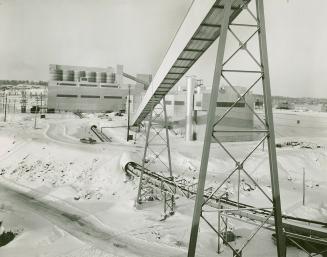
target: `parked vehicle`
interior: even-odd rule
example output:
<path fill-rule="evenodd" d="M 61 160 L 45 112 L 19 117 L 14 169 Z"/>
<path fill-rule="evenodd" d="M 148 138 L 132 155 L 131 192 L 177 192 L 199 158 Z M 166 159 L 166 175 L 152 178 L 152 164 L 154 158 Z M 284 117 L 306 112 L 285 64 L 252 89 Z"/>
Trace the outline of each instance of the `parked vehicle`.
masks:
<path fill-rule="evenodd" d="M 90 138 L 84 138 L 80 139 L 80 142 L 88 144 L 95 144 L 96 142 L 97 141 L 93 139 L 89 137 Z"/>

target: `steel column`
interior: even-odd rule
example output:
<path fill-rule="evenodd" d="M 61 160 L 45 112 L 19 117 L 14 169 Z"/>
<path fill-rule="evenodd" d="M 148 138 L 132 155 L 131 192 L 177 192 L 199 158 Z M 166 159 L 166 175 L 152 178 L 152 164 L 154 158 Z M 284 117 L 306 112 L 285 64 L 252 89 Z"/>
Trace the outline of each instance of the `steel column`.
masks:
<path fill-rule="evenodd" d="M 166 138 L 167 145 L 168 163 L 168 165 L 170 177 L 171 180 L 174 180 L 172 169 L 171 158 L 170 146 L 169 137 L 168 125 L 167 118 L 166 104 L 165 97 L 163 97 L 163 102 L 164 118 L 164 122 Z M 174 195 L 171 195 L 169 201 L 166 200 L 168 199 L 165 199 L 165 203 L 164 204 L 166 205 L 164 210 L 164 214 L 166 217 L 167 204 L 169 208 L 170 206 L 170 214 L 173 214 L 175 210 L 175 199 Z M 165 198 L 166 198 L 166 194 L 165 193 Z M 170 205 L 169 203 L 170 200 Z"/>
<path fill-rule="evenodd" d="M 132 86 L 128 85 L 128 108 L 127 113 L 128 117 L 127 117 L 128 119 L 127 122 L 128 120 L 127 125 L 127 142 L 129 141 L 130 137 L 130 95 L 131 87 Z"/>
<path fill-rule="evenodd" d="M 7 112 L 7 93 L 5 96 L 5 105 L 4 118 L 4 122 L 6 122 Z"/>
<path fill-rule="evenodd" d="M 198 233 L 200 218 L 201 217 L 203 200 L 205 183 L 207 170 L 208 160 L 210 152 L 210 147 L 212 136 L 215 118 L 216 108 L 216 103 L 218 96 L 218 91 L 220 82 L 220 78 L 223 66 L 223 61 L 225 49 L 228 28 L 230 16 L 231 8 L 231 0 L 226 0 L 224 4 L 223 17 L 221 28 L 215 68 L 213 82 L 210 99 L 210 103 L 207 118 L 207 123 L 203 147 L 199 177 L 198 184 L 192 223 L 191 232 L 188 251 L 188 257 L 194 257 L 195 255 Z"/>
<path fill-rule="evenodd" d="M 142 162 L 142 170 L 140 176 L 139 184 L 138 189 L 137 200 L 137 204 L 141 204 L 141 200 L 142 186 L 143 175 L 145 166 L 145 162 L 147 153 L 148 146 L 148 142 L 150 131 L 152 120 L 152 111 L 149 116 L 149 120 L 148 127 L 146 131 L 146 136 L 145 147 Z"/>
<path fill-rule="evenodd" d="M 221 227 L 220 223 L 221 219 L 221 212 L 219 209 L 218 214 L 218 224 L 217 229 L 218 233 L 221 233 Z M 220 237 L 218 235 L 217 239 L 218 237 L 217 253 L 219 254 L 221 251 Z"/>
<path fill-rule="evenodd" d="M 167 117 L 166 104 L 165 97 L 163 97 L 163 101 L 164 117 L 164 121 L 165 131 L 167 143 L 168 162 L 169 168 L 170 177 L 173 178 L 172 168 L 171 161 L 170 145 L 169 140 L 169 135 L 168 126 Z"/>
<path fill-rule="evenodd" d="M 264 71 L 264 75 L 262 79 L 264 96 L 264 101 L 266 121 L 266 125 L 270 131 L 267 138 L 268 143 L 269 157 L 270 171 L 272 191 L 275 224 L 276 234 L 276 241 L 277 245 L 278 257 L 286 257 L 286 244 L 284 232 L 282 224 L 282 219 L 281 206 L 279 186 L 278 173 L 274 128 L 272 108 L 271 98 L 270 81 L 268 61 L 267 45 L 266 38 L 265 26 L 264 11 L 263 0 L 256 0 L 257 14 L 257 18 L 259 21 L 260 30 L 259 31 L 259 44 L 262 69 Z"/>

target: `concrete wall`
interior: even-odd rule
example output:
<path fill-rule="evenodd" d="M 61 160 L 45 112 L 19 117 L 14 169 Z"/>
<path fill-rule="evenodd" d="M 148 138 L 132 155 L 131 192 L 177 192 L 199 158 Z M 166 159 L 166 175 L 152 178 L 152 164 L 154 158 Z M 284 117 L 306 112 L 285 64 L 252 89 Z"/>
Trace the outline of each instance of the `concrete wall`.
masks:
<path fill-rule="evenodd" d="M 128 89 L 102 87 L 94 83 L 95 87 L 87 87 L 76 84 L 76 86 L 71 86 L 61 85 L 61 83 L 53 82 L 49 82 L 48 99 L 48 108 L 53 108 L 57 110 L 78 111 L 88 112 L 103 111 L 118 111 L 126 108 L 125 107 L 126 97 L 128 93 Z"/>
<path fill-rule="evenodd" d="M 253 114 L 245 104 L 243 101 L 240 101 L 228 114 L 219 125 L 215 126 L 217 130 L 244 130 L 253 129 L 254 125 L 253 120 Z M 174 129 L 177 129 L 181 134 L 185 134 L 186 116 L 186 91 L 182 90 L 166 96 L 167 111 L 168 119 L 173 125 Z M 193 130 L 196 134 L 198 140 L 203 140 L 204 138 L 207 115 L 210 99 L 210 93 L 208 90 L 194 95 L 194 108 L 197 112 L 197 118 L 193 123 Z M 237 99 L 236 95 L 230 88 L 226 88 L 220 90 L 217 102 L 216 115 L 221 117 Z M 221 141 L 245 141 L 252 140 L 258 136 L 251 133 L 214 133 Z M 251 94 L 246 96 L 247 103 L 252 107 L 254 106 L 254 99 Z M 241 88 L 237 88 L 242 95 L 245 89 Z"/>
<path fill-rule="evenodd" d="M 143 91 L 143 86 L 123 84 L 123 66 L 118 64 L 116 74 L 112 67 L 104 68 L 61 65 L 50 65 L 49 67 L 50 77 L 48 86 L 48 108 L 53 108 L 57 110 L 92 112 L 117 111 L 125 109 L 129 85 L 131 88 L 131 93 L 136 95 Z"/>

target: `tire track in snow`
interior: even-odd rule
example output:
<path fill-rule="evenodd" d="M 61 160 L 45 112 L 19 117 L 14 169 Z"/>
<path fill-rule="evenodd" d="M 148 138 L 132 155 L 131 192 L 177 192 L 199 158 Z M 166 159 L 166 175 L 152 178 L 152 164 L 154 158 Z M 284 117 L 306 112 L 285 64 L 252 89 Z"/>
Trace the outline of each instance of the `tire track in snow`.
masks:
<path fill-rule="evenodd" d="M 61 206 L 56 202 L 47 202 L 39 200 L 37 197 L 27 192 L 23 192 L 1 183 L 1 194 L 6 196 L 6 200 L 12 201 L 15 204 L 19 204 L 20 208 L 26 208 L 39 215 L 45 218 L 53 224 L 59 227 L 68 233 L 82 241 L 116 256 L 127 257 L 127 256 L 134 257 L 138 256 L 151 257 L 155 256 L 158 257 L 178 257 L 185 256 L 186 252 L 182 249 L 158 244 L 154 242 L 147 242 L 143 240 L 134 238 L 126 234 L 108 229 L 105 225 L 91 215 L 86 214 L 75 210 L 71 210 L 65 206 Z"/>

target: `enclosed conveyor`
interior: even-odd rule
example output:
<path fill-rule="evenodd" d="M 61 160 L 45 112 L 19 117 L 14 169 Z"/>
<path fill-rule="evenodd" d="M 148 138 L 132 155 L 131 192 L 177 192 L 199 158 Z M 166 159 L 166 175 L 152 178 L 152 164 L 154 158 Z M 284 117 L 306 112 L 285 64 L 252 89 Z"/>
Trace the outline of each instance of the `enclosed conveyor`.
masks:
<path fill-rule="evenodd" d="M 319 248 L 327 246 L 327 223 L 323 222 L 300 218 L 286 215 L 282 215 L 283 221 L 283 226 L 288 237 L 292 238 L 298 242 L 309 242 Z M 224 194 L 217 196 L 210 197 L 210 193 L 205 193 L 203 198 L 209 201 L 207 203 L 210 207 L 219 209 L 222 205 L 225 208 L 231 209 L 229 218 L 230 217 L 234 216 L 235 219 L 242 219 L 249 223 L 259 225 L 268 218 L 267 224 L 263 227 L 270 230 L 274 230 L 274 221 L 270 211 L 262 208 L 254 208 L 253 206 L 237 202 L 230 199 Z M 160 175 L 147 169 L 144 169 L 143 179 L 152 187 L 154 192 L 160 193 L 172 194 L 191 199 L 195 199 L 197 188 L 197 183 L 190 184 L 180 178 L 172 180 L 171 178 Z M 128 161 L 128 158 L 123 158 L 120 165 L 122 169 L 130 177 L 140 177 L 142 166 L 132 161 Z"/>
<path fill-rule="evenodd" d="M 111 142 L 111 139 L 105 135 L 102 131 L 98 130 L 96 125 L 92 125 L 91 127 L 91 131 L 98 137 L 101 142 Z"/>
<path fill-rule="evenodd" d="M 220 25 L 223 18 L 223 0 L 195 0 L 189 10 L 166 54 L 139 107 L 132 118 L 132 125 L 137 125 L 142 122 L 156 104 L 158 104 L 161 100 L 169 91 L 183 76 L 212 44 L 220 36 Z M 247 5 L 250 0 L 233 0 L 230 21 L 230 23 L 239 15 L 243 7 Z"/>

